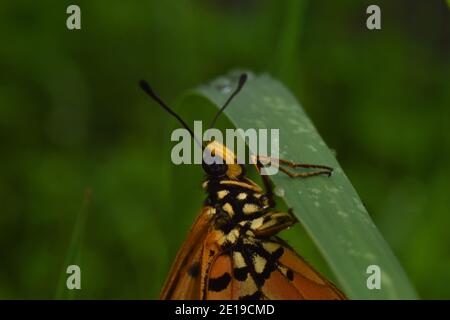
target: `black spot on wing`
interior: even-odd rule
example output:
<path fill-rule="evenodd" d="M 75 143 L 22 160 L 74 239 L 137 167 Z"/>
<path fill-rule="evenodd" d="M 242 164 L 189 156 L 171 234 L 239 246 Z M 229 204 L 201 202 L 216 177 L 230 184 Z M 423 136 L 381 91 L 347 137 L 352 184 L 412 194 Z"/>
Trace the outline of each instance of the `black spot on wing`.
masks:
<path fill-rule="evenodd" d="M 229 284 L 231 280 L 231 277 L 229 273 L 227 272 L 221 276 L 217 278 L 209 278 L 208 285 L 208 290 L 210 291 L 219 292 L 225 289 Z"/>
<path fill-rule="evenodd" d="M 200 266 L 199 262 L 196 262 L 190 266 L 187 271 L 190 276 L 194 278 L 195 278 L 199 275 L 200 271 Z"/>
<path fill-rule="evenodd" d="M 244 281 L 248 278 L 247 277 L 249 270 L 247 266 L 246 267 L 238 268 L 234 268 L 234 278 L 239 281 Z"/>
<path fill-rule="evenodd" d="M 293 281 L 294 275 L 292 270 L 288 269 L 286 273 L 287 278 L 291 281 Z"/>

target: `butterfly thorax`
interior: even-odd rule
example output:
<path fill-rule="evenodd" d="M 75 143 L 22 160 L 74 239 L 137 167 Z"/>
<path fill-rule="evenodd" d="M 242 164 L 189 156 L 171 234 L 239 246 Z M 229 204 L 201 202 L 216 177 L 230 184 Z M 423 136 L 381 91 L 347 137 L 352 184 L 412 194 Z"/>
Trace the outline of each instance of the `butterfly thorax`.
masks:
<path fill-rule="evenodd" d="M 252 181 L 246 178 L 238 180 L 233 180 L 214 178 L 209 178 L 202 184 L 207 194 L 205 205 L 211 207 L 214 214 L 213 223 L 213 228 L 223 233 L 222 242 L 226 245 L 232 244 L 245 232 L 251 232 L 251 226 L 253 222 L 265 214 L 268 208 L 268 200 L 259 187 Z"/>

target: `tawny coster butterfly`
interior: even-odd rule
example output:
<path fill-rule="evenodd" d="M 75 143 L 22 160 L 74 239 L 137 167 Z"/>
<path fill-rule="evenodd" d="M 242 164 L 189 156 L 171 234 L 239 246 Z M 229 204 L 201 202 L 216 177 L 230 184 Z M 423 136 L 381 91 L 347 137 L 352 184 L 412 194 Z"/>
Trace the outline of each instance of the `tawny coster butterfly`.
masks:
<path fill-rule="evenodd" d="M 189 131 L 192 137 L 212 158 L 207 161 L 203 160 L 203 167 L 206 177 L 202 185 L 207 195 L 204 205 L 176 257 L 160 295 L 160 299 L 222 299 L 226 300 L 243 299 L 346 299 L 345 295 L 334 285 L 313 268 L 284 241 L 277 237 L 277 233 L 297 222 L 290 212 L 275 211 L 275 203 L 271 182 L 266 175 L 261 175 L 265 190 L 246 177 L 245 165 L 237 163 L 235 154 L 221 143 L 214 141 L 202 144 L 183 120 L 157 96 L 147 82 L 141 81 L 140 86 L 146 93 L 175 118 Z M 331 175 L 332 168 L 326 166 L 296 163 L 278 158 L 279 170 L 293 178 L 303 178 L 320 175 Z M 242 89 L 247 78 L 244 73 L 239 79 L 238 86 L 215 116 L 210 127 L 214 126 L 215 121 L 237 93 Z M 317 170 L 307 172 L 295 173 L 286 169 L 301 167 Z M 259 172 L 263 166 L 262 156 L 256 156 L 255 163 Z M 264 159 L 266 165 L 270 159 Z"/>

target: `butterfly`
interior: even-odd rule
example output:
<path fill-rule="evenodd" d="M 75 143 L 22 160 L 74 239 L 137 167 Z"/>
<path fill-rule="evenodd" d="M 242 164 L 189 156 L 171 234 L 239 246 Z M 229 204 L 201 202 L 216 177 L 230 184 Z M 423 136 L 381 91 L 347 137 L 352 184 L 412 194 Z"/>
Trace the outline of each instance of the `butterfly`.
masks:
<path fill-rule="evenodd" d="M 216 141 L 200 144 L 185 122 L 156 95 L 147 82 L 141 81 L 140 86 L 146 93 L 177 119 L 189 131 L 192 136 L 212 158 L 202 164 L 206 177 L 202 185 L 207 195 L 203 208 L 193 224 L 186 240 L 176 256 L 160 295 L 160 299 L 183 300 L 217 299 L 226 300 L 260 300 L 347 299 L 338 288 L 319 273 L 299 255 L 284 241 L 277 236 L 279 232 L 291 226 L 297 222 L 290 211 L 284 212 L 276 210 L 271 182 L 266 175 L 261 175 L 265 190 L 246 176 L 245 165 L 237 163 L 235 154 L 224 145 Z M 292 178 L 322 175 L 330 175 L 332 171 L 330 167 L 319 165 L 301 164 L 279 159 L 280 170 Z M 238 86 L 215 116 L 211 127 L 219 115 L 242 88 L 247 78 L 244 73 L 239 79 Z M 297 173 L 289 171 L 286 167 L 294 168 L 299 167 L 317 169 L 313 171 Z M 264 160 L 266 166 L 269 160 L 259 156 L 255 159 L 256 168 L 260 172 Z"/>

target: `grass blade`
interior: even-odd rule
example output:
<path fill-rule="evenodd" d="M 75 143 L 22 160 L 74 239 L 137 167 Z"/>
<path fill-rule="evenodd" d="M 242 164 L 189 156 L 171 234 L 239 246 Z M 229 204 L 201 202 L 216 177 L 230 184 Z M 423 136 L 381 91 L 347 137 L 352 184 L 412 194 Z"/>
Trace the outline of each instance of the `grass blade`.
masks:
<path fill-rule="evenodd" d="M 66 256 L 65 263 L 59 279 L 58 285 L 55 296 L 55 300 L 73 300 L 75 296 L 77 290 L 69 290 L 66 285 L 66 281 L 69 275 L 66 272 L 66 268 L 70 265 L 76 264 L 81 267 L 81 259 L 82 243 L 86 222 L 89 204 L 90 204 L 92 196 L 92 192 L 90 188 L 86 188 L 80 210 L 77 214 L 68 250 Z"/>
<path fill-rule="evenodd" d="M 236 127 L 244 129 L 252 128 L 259 129 L 280 128 L 280 158 L 301 162 L 330 165 L 335 169 L 332 178 L 318 177 L 306 179 L 292 179 L 281 173 L 271 177 L 276 187 L 284 190 L 284 200 L 294 213 L 319 249 L 335 275 L 341 287 L 351 299 L 417 299 L 416 293 L 396 258 L 370 218 L 358 195 L 337 162 L 332 151 L 328 148 L 299 104 L 291 93 L 279 82 L 266 75 L 256 76 L 250 75 L 247 84 L 225 112 L 227 116 Z M 227 98 L 231 88 L 235 88 L 238 72 L 227 76 L 221 77 L 195 90 L 193 94 L 202 96 L 212 102 L 216 107 L 220 107 Z M 367 286 L 367 268 L 371 265 L 378 265 L 381 270 L 381 289 L 369 290 Z"/>

